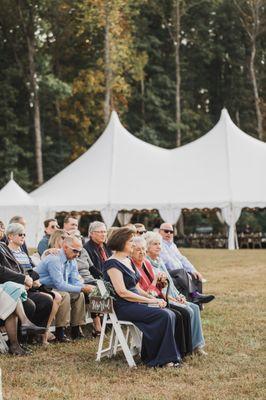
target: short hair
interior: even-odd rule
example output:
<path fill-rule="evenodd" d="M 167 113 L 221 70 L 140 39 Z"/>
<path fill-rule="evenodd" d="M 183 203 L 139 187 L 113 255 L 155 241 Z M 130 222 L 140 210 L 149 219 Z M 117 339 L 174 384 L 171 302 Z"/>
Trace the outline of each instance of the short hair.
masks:
<path fill-rule="evenodd" d="M 146 248 L 147 246 L 146 240 L 145 240 L 143 236 L 134 236 L 133 243 L 134 241 L 135 246 L 141 246 Z"/>
<path fill-rule="evenodd" d="M 3 228 L 5 227 L 5 225 L 3 221 L 1 219 L 0 222 L 0 227 Z"/>
<path fill-rule="evenodd" d="M 25 230 L 24 226 L 22 224 L 16 223 L 11 223 L 7 226 L 6 230 L 6 234 L 7 238 L 10 234 L 12 234 L 14 235 L 23 233 Z"/>
<path fill-rule="evenodd" d="M 65 239 L 66 235 L 65 231 L 63 229 L 59 229 L 52 233 L 52 234 L 49 239 L 48 246 L 50 248 L 55 248 L 60 238 L 61 240 L 61 238 Z"/>
<path fill-rule="evenodd" d="M 68 214 L 64 219 L 64 224 L 69 222 L 69 220 L 70 218 L 75 219 L 78 221 L 78 218 L 77 217 L 70 214 Z"/>
<path fill-rule="evenodd" d="M 104 222 L 99 221 L 95 221 L 91 223 L 90 222 L 89 229 L 89 233 L 93 232 L 99 228 L 103 226 L 104 226 L 105 230 L 106 228 L 106 224 L 105 226 Z"/>
<path fill-rule="evenodd" d="M 163 222 L 160 226 L 161 231 L 163 229 L 165 228 L 162 226 L 167 225 L 171 225 L 173 228 L 173 225 L 172 224 L 167 222 Z"/>
<path fill-rule="evenodd" d="M 154 232 L 151 231 L 147 232 L 145 239 L 147 244 L 147 249 L 149 248 L 151 244 L 152 244 L 156 241 L 160 241 L 158 242 L 162 243 L 162 239 L 161 235 L 157 232 Z"/>
<path fill-rule="evenodd" d="M 111 250 L 116 251 L 123 251 L 124 248 L 127 241 L 133 237 L 134 237 L 135 233 L 136 232 L 132 229 L 128 227 L 122 227 L 113 231 L 113 232 L 107 243 L 107 245 Z"/>
<path fill-rule="evenodd" d="M 20 220 L 24 218 L 21 216 L 14 216 L 10 219 L 9 224 L 18 223 L 19 223 Z"/>
<path fill-rule="evenodd" d="M 57 220 L 54 218 L 49 218 L 51 219 L 46 219 L 44 222 L 44 226 L 46 229 L 49 225 L 49 223 L 53 221 L 57 223 Z"/>
<path fill-rule="evenodd" d="M 73 243 L 78 241 L 82 247 L 82 243 L 81 239 L 74 235 L 69 235 L 67 236 L 66 236 L 64 240 L 64 244 L 68 245 L 68 246 L 73 244 Z"/>

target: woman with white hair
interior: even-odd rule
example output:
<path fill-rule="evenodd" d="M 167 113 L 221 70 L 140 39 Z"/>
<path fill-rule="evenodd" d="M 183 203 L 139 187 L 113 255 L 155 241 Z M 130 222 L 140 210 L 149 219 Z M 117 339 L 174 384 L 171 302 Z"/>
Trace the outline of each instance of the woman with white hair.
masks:
<path fill-rule="evenodd" d="M 185 307 L 190 314 L 191 322 L 192 338 L 192 342 L 193 352 L 202 355 L 208 355 L 203 349 L 205 343 L 202 330 L 202 326 L 199 307 L 195 304 L 186 301 L 184 297 L 180 294 L 174 285 L 172 279 L 159 255 L 161 250 L 161 241 L 162 239 L 159 233 L 153 232 L 148 232 L 146 236 L 147 250 L 147 258 L 153 266 L 155 274 L 162 273 L 166 274 L 167 278 L 169 282 L 169 294 L 170 304 L 177 304 L 180 306 Z"/>

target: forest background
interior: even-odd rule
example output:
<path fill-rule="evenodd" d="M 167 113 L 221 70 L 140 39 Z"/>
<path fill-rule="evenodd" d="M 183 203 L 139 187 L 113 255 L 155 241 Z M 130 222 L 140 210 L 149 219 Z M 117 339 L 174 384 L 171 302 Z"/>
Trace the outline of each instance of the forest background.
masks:
<path fill-rule="evenodd" d="M 244 131 L 266 142 L 266 105 L 263 95 L 266 85 L 265 55 L 266 31 L 266 0 L 43 0 L 0 0 L 0 187 L 7 183 L 12 170 L 17 182 L 28 191 L 33 189 L 57 173 L 91 146 L 103 131 L 112 109 L 117 111 L 122 123 L 131 133 L 148 142 L 167 148 L 172 148 L 192 141 L 204 134 L 218 121 L 222 108 L 226 106 L 233 121 Z"/>

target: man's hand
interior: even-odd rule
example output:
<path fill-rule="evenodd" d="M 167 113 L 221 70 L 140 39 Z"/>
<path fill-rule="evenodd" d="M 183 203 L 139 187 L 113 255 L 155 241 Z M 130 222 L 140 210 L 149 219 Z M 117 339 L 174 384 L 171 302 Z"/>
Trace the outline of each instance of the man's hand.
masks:
<path fill-rule="evenodd" d="M 24 284 L 26 287 L 31 288 L 33 284 L 33 282 L 32 278 L 28 275 L 25 276 Z"/>
<path fill-rule="evenodd" d="M 46 250 L 45 253 L 46 256 L 50 254 L 54 255 L 58 255 L 60 250 L 61 249 L 55 248 L 50 248 Z"/>
<path fill-rule="evenodd" d="M 202 281 L 203 277 L 198 271 L 196 271 L 190 274 L 196 279 L 200 281 Z"/>
<path fill-rule="evenodd" d="M 86 284 L 82 287 L 81 291 L 86 294 L 88 294 L 92 292 L 94 290 L 95 286 L 87 284 Z"/>

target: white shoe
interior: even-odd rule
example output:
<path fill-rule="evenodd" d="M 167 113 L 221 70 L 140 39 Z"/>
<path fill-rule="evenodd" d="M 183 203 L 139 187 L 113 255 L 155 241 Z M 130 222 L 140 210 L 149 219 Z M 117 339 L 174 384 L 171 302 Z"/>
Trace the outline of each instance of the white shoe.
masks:
<path fill-rule="evenodd" d="M 208 354 L 208 353 L 204 351 L 202 347 L 198 347 L 194 349 L 193 354 L 200 356 L 205 356 L 205 358 Z"/>

